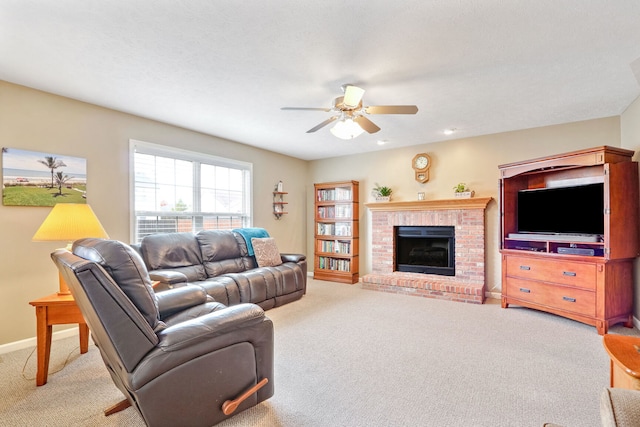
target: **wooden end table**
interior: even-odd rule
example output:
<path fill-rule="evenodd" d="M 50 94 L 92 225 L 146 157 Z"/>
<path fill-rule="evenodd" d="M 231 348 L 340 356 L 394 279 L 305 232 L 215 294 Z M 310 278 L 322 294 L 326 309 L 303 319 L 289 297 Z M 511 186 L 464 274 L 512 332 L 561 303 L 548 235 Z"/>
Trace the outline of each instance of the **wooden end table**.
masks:
<path fill-rule="evenodd" d="M 63 324 L 72 324 L 77 323 L 79 327 L 80 353 L 84 355 L 88 350 L 89 329 L 72 295 L 60 295 L 56 293 L 30 302 L 28 303 L 36 308 L 37 332 L 37 364 L 36 385 L 39 386 L 46 384 L 47 380 L 51 346 L 52 336 L 52 325 Z"/>
<path fill-rule="evenodd" d="M 610 357 L 610 386 L 620 388 L 640 390 L 640 337 L 627 336 L 621 335 L 605 334 L 603 338 L 603 344 Z"/>

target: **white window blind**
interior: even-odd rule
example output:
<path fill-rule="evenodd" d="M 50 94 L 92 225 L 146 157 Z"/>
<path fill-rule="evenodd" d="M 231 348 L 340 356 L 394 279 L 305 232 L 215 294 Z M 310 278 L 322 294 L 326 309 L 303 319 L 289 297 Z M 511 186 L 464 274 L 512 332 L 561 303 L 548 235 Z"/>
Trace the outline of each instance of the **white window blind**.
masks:
<path fill-rule="evenodd" d="M 134 212 L 132 240 L 137 243 L 146 235 L 161 232 L 195 232 L 205 229 L 230 229 L 250 226 L 252 222 L 251 213 L 251 177 L 252 164 L 133 140 L 130 142 L 133 171 L 132 189 Z"/>

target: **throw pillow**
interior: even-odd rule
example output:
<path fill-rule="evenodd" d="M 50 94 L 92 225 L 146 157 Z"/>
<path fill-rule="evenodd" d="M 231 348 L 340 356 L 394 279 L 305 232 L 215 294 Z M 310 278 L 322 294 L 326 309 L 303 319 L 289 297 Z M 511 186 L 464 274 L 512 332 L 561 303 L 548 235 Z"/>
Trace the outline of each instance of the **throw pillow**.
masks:
<path fill-rule="evenodd" d="M 276 266 L 282 264 L 281 257 L 275 242 L 275 238 L 252 238 L 251 240 L 255 255 L 256 260 L 259 267 Z"/>

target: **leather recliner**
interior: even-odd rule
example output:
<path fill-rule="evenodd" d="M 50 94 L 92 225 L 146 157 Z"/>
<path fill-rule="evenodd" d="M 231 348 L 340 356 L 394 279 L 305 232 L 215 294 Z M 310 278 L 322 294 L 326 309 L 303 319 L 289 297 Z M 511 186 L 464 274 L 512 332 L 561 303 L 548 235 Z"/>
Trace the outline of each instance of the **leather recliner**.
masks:
<path fill-rule="evenodd" d="M 136 408 L 148 426 L 210 426 L 227 418 L 234 410 L 241 411 L 273 396 L 273 325 L 258 305 L 246 303 L 228 307 L 211 299 L 202 288 L 196 286 L 182 287 L 155 294 L 145 266 L 138 253 L 122 242 L 91 238 L 76 241 L 71 251 L 59 250 L 52 253 L 52 258 L 68 285 L 92 333 L 92 337 L 115 384 L 124 394 L 128 403 Z M 119 409 L 130 406 L 123 401 Z"/>

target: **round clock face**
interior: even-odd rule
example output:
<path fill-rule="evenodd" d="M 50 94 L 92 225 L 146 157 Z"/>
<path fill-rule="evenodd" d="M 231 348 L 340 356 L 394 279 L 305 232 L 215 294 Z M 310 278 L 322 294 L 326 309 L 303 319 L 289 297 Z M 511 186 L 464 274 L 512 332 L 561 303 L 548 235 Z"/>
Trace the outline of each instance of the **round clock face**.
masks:
<path fill-rule="evenodd" d="M 414 162 L 415 168 L 420 169 L 424 169 L 428 166 L 429 162 L 429 159 L 425 156 L 418 156 L 415 160 Z"/>

